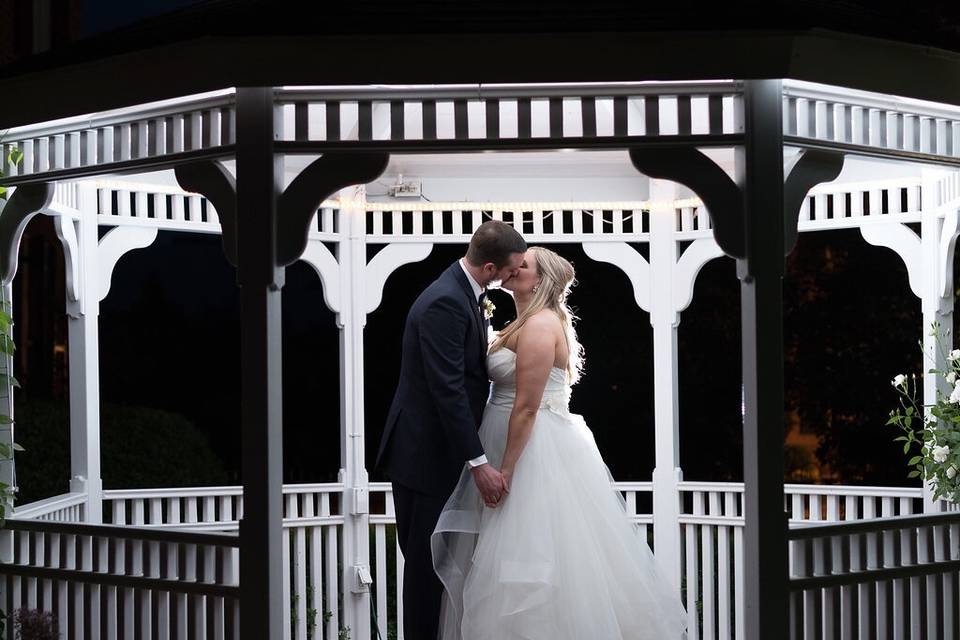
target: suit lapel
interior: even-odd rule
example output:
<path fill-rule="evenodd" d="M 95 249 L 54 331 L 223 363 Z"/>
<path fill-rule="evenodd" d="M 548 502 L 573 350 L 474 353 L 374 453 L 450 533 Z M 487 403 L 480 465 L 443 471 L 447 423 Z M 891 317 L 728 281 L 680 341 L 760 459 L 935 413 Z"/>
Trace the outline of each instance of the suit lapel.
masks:
<path fill-rule="evenodd" d="M 478 301 L 474 295 L 473 290 L 463 270 L 456 261 L 449 269 L 467 298 L 468 303 L 473 312 L 473 317 L 475 324 L 476 333 L 478 337 L 481 352 L 485 357 L 486 351 L 486 329 L 483 316 L 481 314 Z"/>

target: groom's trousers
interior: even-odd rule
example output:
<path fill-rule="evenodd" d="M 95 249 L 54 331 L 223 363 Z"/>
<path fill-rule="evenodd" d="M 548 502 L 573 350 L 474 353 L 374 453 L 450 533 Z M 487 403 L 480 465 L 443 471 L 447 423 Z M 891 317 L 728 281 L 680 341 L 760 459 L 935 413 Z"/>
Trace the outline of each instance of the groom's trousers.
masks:
<path fill-rule="evenodd" d="M 403 627 L 405 640 L 436 640 L 438 633 L 442 585 L 434 571 L 430 543 L 431 536 L 447 498 L 423 494 L 393 481 L 393 495 L 396 515 L 398 543 L 404 558 L 403 587 Z"/>

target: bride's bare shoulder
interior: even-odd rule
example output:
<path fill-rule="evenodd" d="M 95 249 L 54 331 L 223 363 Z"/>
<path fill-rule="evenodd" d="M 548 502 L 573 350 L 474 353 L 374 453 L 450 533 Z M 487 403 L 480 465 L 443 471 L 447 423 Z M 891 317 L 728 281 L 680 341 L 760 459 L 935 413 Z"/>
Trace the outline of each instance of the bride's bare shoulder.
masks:
<path fill-rule="evenodd" d="M 521 329 L 520 333 L 528 332 L 535 333 L 539 333 L 561 329 L 562 325 L 560 318 L 555 312 L 549 309 L 542 309 L 528 318 Z"/>

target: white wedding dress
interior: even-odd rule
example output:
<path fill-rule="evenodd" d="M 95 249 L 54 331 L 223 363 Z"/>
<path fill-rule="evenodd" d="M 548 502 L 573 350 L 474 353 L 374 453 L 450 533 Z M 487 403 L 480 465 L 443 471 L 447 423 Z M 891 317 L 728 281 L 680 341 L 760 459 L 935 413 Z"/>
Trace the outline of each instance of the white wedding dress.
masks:
<path fill-rule="evenodd" d="M 670 640 L 685 638 L 686 614 L 678 594 L 662 577 L 647 543 L 627 517 L 623 498 L 614 490 L 610 474 L 583 419 L 567 410 L 570 390 L 564 370 L 552 368 L 532 434 L 516 466 L 509 495 L 494 509 L 485 508 L 469 471 L 465 469 L 438 522 L 431 541 L 435 568 L 445 588 L 440 636 L 443 640 Z M 494 383 L 479 433 L 490 464 L 499 469 L 507 440 L 508 422 L 515 396 L 515 353 L 503 348 L 488 356 L 488 371 Z"/>

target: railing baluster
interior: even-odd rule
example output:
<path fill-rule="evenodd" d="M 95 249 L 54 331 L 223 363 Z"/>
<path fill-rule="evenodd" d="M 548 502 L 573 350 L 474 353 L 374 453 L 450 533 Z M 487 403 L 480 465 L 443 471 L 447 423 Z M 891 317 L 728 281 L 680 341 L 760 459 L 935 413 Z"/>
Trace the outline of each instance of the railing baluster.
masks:
<path fill-rule="evenodd" d="M 701 526 L 702 580 L 701 592 L 703 623 L 703 638 L 716 638 L 716 603 L 715 568 L 714 564 L 715 556 L 715 525 Z M 708 515 L 719 515 L 719 500 L 716 492 L 709 492 L 707 504 Z"/>
<path fill-rule="evenodd" d="M 697 610 L 697 601 L 699 597 L 698 581 L 699 575 L 699 561 L 696 537 L 698 525 L 686 524 L 684 528 L 686 543 L 686 604 L 688 616 L 688 640 L 697 640 L 700 636 L 700 627 Z"/>
<path fill-rule="evenodd" d="M 307 584 L 306 561 L 306 540 L 304 527 L 298 526 L 292 530 L 295 544 L 293 549 L 294 571 L 294 582 L 297 596 L 296 603 L 297 620 L 296 629 L 296 637 L 300 640 L 306 640 L 307 636 Z"/>
<path fill-rule="evenodd" d="M 854 627 L 855 619 L 854 614 L 855 588 L 850 585 L 842 585 L 839 589 L 839 637 L 843 640 L 852 640 L 854 636 Z M 835 536 L 837 544 L 832 558 L 832 575 L 842 575 L 851 572 L 854 541 L 855 536 Z"/>
<path fill-rule="evenodd" d="M 377 523 L 374 527 L 375 567 L 375 589 L 377 629 L 381 637 L 386 637 L 388 615 L 387 611 L 386 548 L 386 525 Z"/>
<path fill-rule="evenodd" d="M 322 622 L 323 618 L 322 595 L 322 560 L 321 527 L 317 526 L 311 526 L 308 533 L 309 537 L 307 543 L 309 551 L 309 587 L 305 596 L 308 601 L 308 606 L 314 611 L 314 617 L 308 624 L 310 634 L 315 640 L 321 637 L 323 630 Z M 311 493 L 304 502 L 304 517 L 309 519 L 315 517 L 317 493 Z"/>
<path fill-rule="evenodd" d="M 943 606 L 949 602 L 953 602 L 947 595 L 947 575 L 932 575 L 928 581 L 928 593 L 927 597 L 928 605 L 933 607 L 937 626 L 928 629 L 928 636 L 943 638 L 947 636 L 946 615 L 945 609 L 952 608 Z M 933 562 L 944 562 L 946 558 L 946 529 L 942 524 L 931 527 Z M 934 587 L 932 595 L 929 589 L 931 581 Z"/>
<path fill-rule="evenodd" d="M 943 543 L 946 547 L 943 551 L 942 560 L 947 561 L 953 559 L 960 553 L 960 539 L 957 534 L 960 528 L 956 524 L 943 527 Z M 943 598 L 944 603 L 958 602 L 960 595 L 957 590 L 956 579 L 959 573 L 953 572 L 948 574 L 944 574 L 942 578 L 944 591 Z M 943 624 L 945 632 L 943 637 L 957 639 L 957 611 L 954 607 L 946 606 L 944 611 Z"/>
<path fill-rule="evenodd" d="M 720 640 L 730 640 L 732 631 L 731 622 L 731 610 L 733 583 L 731 569 L 731 540 L 730 533 L 732 526 L 721 525 L 717 527 L 718 545 L 718 611 L 717 622 Z M 725 493 L 725 501 L 732 497 L 729 493 Z M 729 513 L 729 505 L 726 512 Z"/>
<path fill-rule="evenodd" d="M 327 610 L 330 614 L 327 627 L 327 638 L 338 638 L 339 630 L 340 610 L 338 604 L 339 595 L 338 550 L 337 528 L 327 526 L 325 532 L 325 579 Z M 330 495 L 326 493 L 321 494 L 320 516 L 326 516 L 331 514 Z"/>

